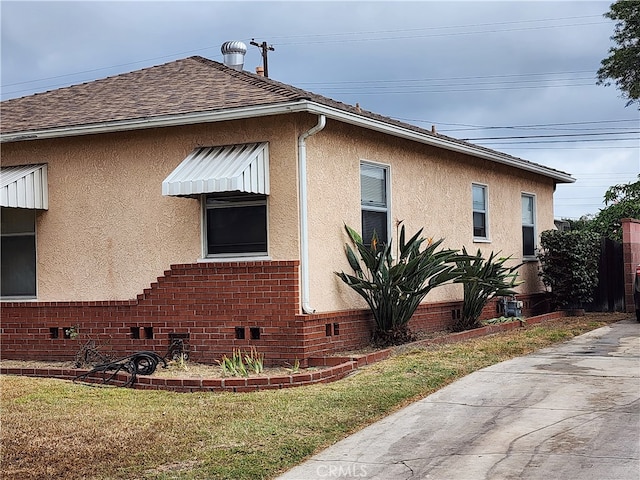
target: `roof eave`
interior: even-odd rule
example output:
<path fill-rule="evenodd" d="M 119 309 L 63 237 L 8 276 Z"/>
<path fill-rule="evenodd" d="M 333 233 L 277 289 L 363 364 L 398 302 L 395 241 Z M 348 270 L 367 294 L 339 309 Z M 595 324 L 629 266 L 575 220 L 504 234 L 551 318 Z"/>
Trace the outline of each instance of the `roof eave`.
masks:
<path fill-rule="evenodd" d="M 157 128 L 179 126 L 232 120 L 289 113 L 297 111 L 304 111 L 304 102 L 291 102 L 283 104 L 272 104 L 202 112 L 196 112 L 135 119 L 130 119 L 65 127 L 23 131 L 0 134 L 0 143 L 5 143 L 86 135 L 99 134 L 142 129 Z"/>
<path fill-rule="evenodd" d="M 552 178 L 558 183 L 574 183 L 575 179 L 569 174 L 525 161 L 500 152 L 481 148 L 469 143 L 458 143 L 447 138 L 418 132 L 399 126 L 386 123 L 382 121 L 365 117 L 324 105 L 315 104 L 310 110 L 311 113 L 323 114 L 330 118 L 402 138 L 488 160 Z"/>
<path fill-rule="evenodd" d="M 233 120 L 300 112 L 325 115 L 326 117 L 346 123 L 448 150 L 473 156 L 552 178 L 557 183 L 572 183 L 576 181 L 571 175 L 539 165 L 530 163 L 503 153 L 478 147 L 472 144 L 455 142 L 447 138 L 419 132 L 386 122 L 307 100 L 298 100 L 291 102 L 184 114 L 138 119 L 117 121 L 86 125 L 9 133 L 0 135 L 0 143 L 4 143 L 85 135 L 106 133 L 142 129 L 168 127 Z"/>

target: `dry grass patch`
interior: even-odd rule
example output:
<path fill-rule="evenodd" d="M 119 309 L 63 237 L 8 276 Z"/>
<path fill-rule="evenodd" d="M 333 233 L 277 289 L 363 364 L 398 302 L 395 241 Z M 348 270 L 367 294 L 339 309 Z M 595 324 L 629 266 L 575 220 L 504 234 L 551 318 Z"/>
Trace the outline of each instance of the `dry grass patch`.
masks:
<path fill-rule="evenodd" d="M 66 381 L 10 376 L 0 376 L 2 390 L 1 429 L 2 456 L 0 464 L 4 479 L 86 478 L 99 479 L 248 479 L 271 478 L 339 439 L 475 370 L 552 344 L 629 316 L 621 313 L 565 319 L 456 344 L 414 349 L 363 369 L 355 375 L 335 383 L 245 394 L 205 393 L 181 394 L 168 392 L 82 386 Z"/>

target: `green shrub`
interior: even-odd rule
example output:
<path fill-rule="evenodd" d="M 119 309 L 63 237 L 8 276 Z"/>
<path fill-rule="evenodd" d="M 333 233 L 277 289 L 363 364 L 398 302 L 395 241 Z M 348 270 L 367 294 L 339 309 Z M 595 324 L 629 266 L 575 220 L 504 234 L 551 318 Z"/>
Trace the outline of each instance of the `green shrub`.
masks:
<path fill-rule="evenodd" d="M 422 229 L 405 242 L 405 227 L 401 228 L 396 259 L 393 259 L 391 241 L 387 244 L 380 244 L 375 232 L 371 244 L 365 246 L 360 235 L 353 229 L 345 225 L 346 232 L 359 255 L 347 243 L 346 248 L 346 255 L 355 276 L 342 272 L 335 272 L 337 276 L 364 298 L 372 311 L 375 323 L 374 342 L 380 344 L 397 344 L 404 343 L 412 338 L 407 324 L 420 303 L 433 288 L 457 278 L 458 274 L 455 269 L 456 250 L 444 249 L 437 251 L 443 239 L 434 242 L 420 237 Z"/>
<path fill-rule="evenodd" d="M 556 307 L 565 308 L 579 308 L 593 300 L 593 292 L 598 283 L 598 265 L 600 253 L 600 236 L 596 233 L 585 231 L 566 231 L 548 230 L 541 233 L 541 243 L 542 251 L 538 256 L 541 263 L 541 270 L 540 275 L 545 285 L 550 288 L 552 300 Z"/>
<path fill-rule="evenodd" d="M 454 331 L 462 331 L 481 327 L 480 317 L 483 309 L 491 298 L 498 296 L 513 295 L 517 293 L 512 289 L 518 285 L 517 278 L 517 270 L 522 264 L 506 268 L 505 263 L 511 260 L 511 257 L 498 257 L 492 251 L 488 259 L 484 259 L 479 249 L 475 256 L 469 256 L 464 246 L 462 254 L 456 262 L 458 269 L 462 274 L 454 283 L 463 283 L 464 296 L 461 317 L 454 325 Z"/>

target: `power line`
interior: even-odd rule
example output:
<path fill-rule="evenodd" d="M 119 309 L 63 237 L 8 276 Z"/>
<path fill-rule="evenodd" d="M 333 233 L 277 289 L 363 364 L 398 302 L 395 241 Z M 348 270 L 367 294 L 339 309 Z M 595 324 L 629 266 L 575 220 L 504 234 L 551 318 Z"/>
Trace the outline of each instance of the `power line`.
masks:
<path fill-rule="evenodd" d="M 482 30 L 470 32 L 432 33 L 434 34 L 409 35 L 389 36 L 377 38 L 359 38 L 328 40 L 320 40 L 298 41 L 290 43 L 278 43 L 277 46 L 298 45 L 327 44 L 332 43 L 357 42 L 385 41 L 394 40 L 400 40 L 424 38 L 442 37 L 464 35 L 491 34 L 503 33 L 534 30 L 582 26 L 601 25 L 608 22 L 602 21 L 600 22 L 592 22 L 576 24 L 545 25 L 534 27 L 527 27 L 504 29 L 500 29 Z M 345 33 L 337 35 L 362 35 L 362 33 Z"/>
<path fill-rule="evenodd" d="M 518 74 L 509 74 L 476 76 L 444 77 L 427 78 L 421 79 L 404 79 L 396 80 L 392 79 L 388 80 L 346 81 L 324 82 L 307 82 L 297 83 L 297 85 L 312 85 L 316 86 L 329 85 L 342 85 L 346 84 L 367 85 L 381 83 L 396 83 L 411 82 L 434 81 L 466 80 L 489 79 L 500 78 L 523 77 L 528 78 L 534 76 L 561 75 L 569 75 L 585 73 L 594 73 L 593 70 L 580 70 L 576 71 L 526 73 Z"/>
<path fill-rule="evenodd" d="M 106 70 L 123 67 L 169 58 L 205 50 L 208 50 L 216 47 L 206 47 L 203 48 L 155 57 L 142 60 L 119 64 L 76 72 L 37 79 L 24 81 L 1 85 L 0 88 L 6 88 L 4 87 L 14 86 L 61 78 L 97 72 L 97 71 Z"/>
<path fill-rule="evenodd" d="M 609 173 L 584 173 L 580 174 L 580 177 L 594 177 L 598 178 L 616 176 L 621 176 L 638 175 L 639 172 L 613 172 Z"/>
<path fill-rule="evenodd" d="M 571 184 L 563 185 L 563 188 L 570 188 L 571 190 L 582 189 L 604 189 L 608 188 L 612 185 L 609 183 L 590 184 L 586 185 L 583 183 L 580 184 L 576 183 Z M 632 179 L 627 182 L 622 181 L 618 180 L 612 180 L 613 183 L 629 183 L 629 182 L 633 183 Z"/>
<path fill-rule="evenodd" d="M 547 127 L 536 127 L 532 128 L 524 127 L 500 127 L 500 129 L 509 130 L 538 131 L 562 131 L 581 132 L 600 131 L 604 127 L 594 128 L 585 128 Z M 467 129 L 440 129 L 439 131 L 443 133 L 446 132 L 477 131 L 486 129 L 479 128 L 473 129 L 469 128 Z M 630 130 L 634 130 L 638 127 L 606 127 L 610 129 L 612 128 L 621 133 L 625 133 Z"/>
<path fill-rule="evenodd" d="M 594 199 L 594 195 L 589 197 L 573 197 L 569 199 L 558 198 L 554 198 L 554 203 L 560 204 L 564 204 L 564 200 L 586 201 L 590 201 Z"/>
<path fill-rule="evenodd" d="M 579 82 L 589 80 L 589 83 L 581 83 L 575 85 L 595 85 L 595 79 L 590 77 L 580 77 L 582 78 L 560 79 L 543 79 L 521 80 L 512 81 L 506 80 L 478 83 L 480 82 L 463 82 L 453 83 L 449 82 L 417 85 L 363 85 L 356 90 L 340 87 L 327 88 L 321 89 L 325 92 L 331 92 L 335 94 L 345 94 L 362 93 L 366 94 L 373 93 L 377 94 L 381 92 L 385 94 L 390 93 L 420 93 L 425 91 L 417 89 L 423 88 L 472 86 L 477 87 L 469 90 L 484 90 L 478 87 L 485 87 L 496 86 L 497 89 L 512 89 L 511 85 L 516 85 L 515 88 L 528 88 L 563 86 L 573 86 L 572 83 L 556 85 L 551 82 Z M 403 92 L 389 92 L 390 89 L 396 89 L 401 87 Z M 540 85 L 524 85 L 537 83 Z M 522 85 L 522 87 L 517 86 Z"/>
<path fill-rule="evenodd" d="M 571 122 L 536 124 L 523 125 L 503 126 L 488 126 L 458 123 L 452 123 L 440 122 L 429 120 L 413 119 L 397 117 L 392 117 L 400 120 L 427 123 L 439 125 L 461 126 L 470 127 L 473 129 L 510 129 L 555 126 L 578 125 L 610 123 L 639 122 L 640 120 L 636 119 L 599 120 L 589 121 Z"/>
<path fill-rule="evenodd" d="M 455 88 L 445 89 L 409 90 L 395 91 L 389 91 L 383 93 L 386 95 L 396 95 L 436 93 L 472 93 L 480 91 L 498 91 L 511 90 L 532 89 L 547 88 L 570 87 L 583 87 L 587 86 L 592 87 L 596 86 L 594 82 L 588 83 L 565 84 L 547 85 L 520 86 L 510 87 L 475 88 L 471 89 L 459 89 Z M 349 94 L 366 95 L 380 95 L 380 92 L 366 92 L 361 90 L 347 91 L 334 92 L 334 94 L 340 94 L 345 95 Z"/>
<path fill-rule="evenodd" d="M 464 80 L 473 80 L 506 79 L 524 77 L 526 79 L 511 81 L 504 80 L 497 82 L 486 82 L 480 85 L 524 83 L 530 83 L 546 81 L 566 81 L 595 80 L 595 77 L 582 77 L 566 79 L 534 79 L 530 77 L 539 77 L 573 75 L 583 73 L 593 73 L 593 70 L 581 70 L 577 71 L 555 72 L 547 72 L 477 76 L 439 77 L 434 78 L 387 80 L 353 81 L 319 82 L 305 82 L 295 83 L 301 88 L 308 86 L 320 87 L 325 86 L 329 87 L 334 86 L 338 87 L 347 85 L 356 86 L 364 86 L 377 89 L 397 87 L 406 87 L 410 83 L 443 81 L 445 86 L 449 86 L 451 81 Z M 104 67 L 73 73 L 41 78 L 36 80 L 32 80 L 7 84 L 0 86 L 3 88 L 49 80 L 94 72 L 105 69 L 127 66 L 143 62 L 142 61 L 121 64 L 110 67 Z M 263 48 L 263 43 L 267 50 L 272 50 L 273 46 L 266 46 L 266 42 L 258 44 L 252 40 L 251 44 Z M 457 83 L 454 85 L 477 85 L 477 81 L 472 83 Z M 163 55 L 150 60 L 155 60 L 168 57 Z M 338 88 L 325 88 L 329 91 L 336 91 Z M 384 84 L 392 84 L 385 88 Z M 438 84 L 430 86 L 443 86 Z M 193 51 L 181 53 L 192 53 Z"/>
<path fill-rule="evenodd" d="M 556 143 L 567 143 L 598 142 L 606 142 L 629 141 L 634 141 L 632 140 L 640 141 L 640 137 L 636 138 L 626 139 L 578 139 L 556 140 L 545 140 L 525 141 L 503 142 L 488 142 L 488 144 L 493 145 L 505 145 L 528 144 L 533 144 Z"/>
<path fill-rule="evenodd" d="M 542 138 L 576 137 L 596 136 L 609 135 L 621 135 L 636 134 L 640 133 L 640 131 L 632 131 L 628 132 L 610 132 L 594 133 L 572 134 L 564 134 L 542 135 L 535 135 L 513 136 L 491 137 L 466 138 L 460 140 L 467 141 L 490 140 L 517 139 Z M 625 140 L 624 138 L 619 140 Z"/>
<path fill-rule="evenodd" d="M 561 147 L 551 146 L 553 147 L 524 147 L 516 150 L 571 150 L 599 150 L 622 149 L 633 149 L 637 150 L 638 146 L 600 146 L 602 147 L 593 146 L 585 147 L 581 146 L 577 146 Z"/>
<path fill-rule="evenodd" d="M 429 90 L 409 90 L 384 92 L 385 95 L 401 95 L 414 94 L 437 93 L 472 93 L 480 91 L 493 91 L 529 89 L 548 88 L 571 87 L 578 87 L 595 86 L 595 83 L 592 82 L 588 83 L 567 84 L 551 85 L 537 85 L 533 86 L 480 88 L 470 89 L 455 89 Z M 346 95 L 350 94 L 369 95 L 380 95 L 380 92 L 364 92 L 360 90 L 358 91 L 348 91 L 334 92 L 333 95 Z M 30 91 L 33 89 L 24 89 L 2 93 L 12 94 Z M 67 82 L 63 84 L 51 85 L 42 88 L 48 89 L 66 86 Z"/>
<path fill-rule="evenodd" d="M 322 34 L 310 34 L 294 36 L 278 36 L 273 38 L 294 39 L 314 37 L 343 37 L 349 35 L 371 35 L 393 33 L 401 33 L 448 29 L 482 27 L 502 25 L 509 25 L 569 20 L 586 19 L 591 18 L 602 17 L 599 15 L 588 15 L 584 16 L 579 16 L 555 18 L 501 22 L 452 26 L 425 27 L 414 29 L 383 30 L 373 31 L 340 33 Z M 18 82 L 2 85 L 0 88 L 39 82 L 53 79 L 79 75 L 117 68 L 169 58 L 205 50 L 218 48 L 214 46 L 207 47 L 174 53 L 121 64 L 102 67 L 71 73 Z M 591 25 L 595 23 L 585 23 L 581 24 L 557 25 L 551 25 L 536 27 L 527 27 L 523 29 L 553 28 L 558 28 L 570 26 L 582 26 Z M 492 29 L 491 31 L 471 32 L 462 32 L 439 34 L 434 36 L 449 35 L 461 35 L 483 33 L 497 33 Z M 394 38 L 385 37 L 378 39 L 356 39 L 350 41 L 389 40 Z M 509 30 L 499 30 L 496 32 L 509 31 L 517 31 L 522 29 L 513 29 Z M 332 42 L 344 42 L 350 40 L 340 39 Z M 314 41 L 306 43 L 328 43 Z M 301 44 L 297 40 L 295 44 Z M 288 45 L 286 42 L 281 45 Z M 19 91 L 10 93 L 19 93 Z"/>
<path fill-rule="evenodd" d="M 343 36 L 356 34 L 363 35 L 377 34 L 396 33 L 402 33 L 434 30 L 464 28 L 481 27 L 491 26 L 534 23 L 552 21 L 577 20 L 591 18 L 602 18 L 602 15 L 586 15 L 584 16 L 578 16 L 540 19 L 522 20 L 503 22 L 498 22 L 448 26 L 426 27 L 407 29 L 383 30 L 379 30 L 359 32 L 316 34 L 293 35 L 283 36 L 272 36 L 272 38 L 297 39 L 297 38 Z"/>

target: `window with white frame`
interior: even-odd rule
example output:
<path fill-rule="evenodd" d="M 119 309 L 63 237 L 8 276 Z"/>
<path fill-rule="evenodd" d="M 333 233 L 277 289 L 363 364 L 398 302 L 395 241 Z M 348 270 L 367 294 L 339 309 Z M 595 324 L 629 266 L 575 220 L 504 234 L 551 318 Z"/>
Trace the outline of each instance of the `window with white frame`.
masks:
<path fill-rule="evenodd" d="M 523 257 L 535 257 L 536 241 L 535 243 L 536 234 L 535 217 L 536 219 L 535 204 L 535 196 L 530 194 L 522 194 L 522 229 L 523 251 Z"/>
<path fill-rule="evenodd" d="M 380 242 L 384 243 L 388 242 L 389 220 L 389 167 L 367 163 L 362 163 L 360 169 L 361 191 L 362 240 L 366 244 L 370 243 L 375 231 Z"/>
<path fill-rule="evenodd" d="M 488 240 L 488 213 L 487 190 L 487 185 L 472 184 L 472 201 L 473 223 L 473 236 L 475 240 Z"/>
<path fill-rule="evenodd" d="M 228 193 L 209 194 L 205 196 L 204 213 L 205 257 L 225 256 L 262 256 L 267 255 L 267 200 L 265 195 L 252 194 L 236 192 Z"/>
<path fill-rule="evenodd" d="M 1 297 L 36 298 L 36 238 L 35 225 L 36 211 L 31 209 L 15 208 L 1 208 L 0 230 L 1 282 Z"/>

